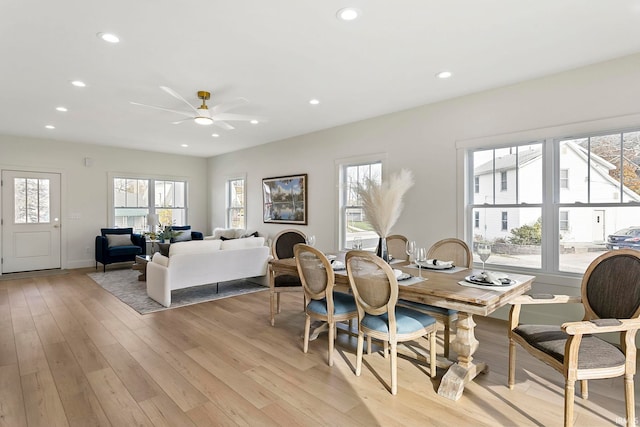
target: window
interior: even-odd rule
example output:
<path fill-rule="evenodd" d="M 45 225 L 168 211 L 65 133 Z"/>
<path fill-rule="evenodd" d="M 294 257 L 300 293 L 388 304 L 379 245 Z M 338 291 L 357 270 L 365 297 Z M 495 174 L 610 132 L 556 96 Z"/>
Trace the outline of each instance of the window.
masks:
<path fill-rule="evenodd" d="M 567 211 L 560 211 L 559 214 L 559 227 L 560 231 L 568 231 L 569 229 L 569 212 Z"/>
<path fill-rule="evenodd" d="M 340 183 L 340 249 L 348 249 L 352 248 L 354 238 L 357 237 L 361 239 L 363 249 L 375 249 L 378 242 L 378 236 L 367 221 L 356 190 L 359 184 L 364 184 L 368 178 L 381 183 L 382 171 L 382 163 L 380 160 L 357 163 L 348 163 L 340 165 L 339 177 Z"/>
<path fill-rule="evenodd" d="M 50 192 L 49 194 L 50 183 L 49 179 L 27 178 L 14 178 L 14 210 L 14 222 L 18 224 L 50 223 Z"/>
<path fill-rule="evenodd" d="M 559 185 L 560 189 L 569 189 L 569 170 L 567 169 L 562 169 L 560 170 L 559 181 Z"/>
<path fill-rule="evenodd" d="M 500 190 L 503 191 L 507 191 L 507 173 L 506 171 L 502 171 L 501 174 L 501 186 Z"/>
<path fill-rule="evenodd" d="M 226 228 L 237 228 L 242 229 L 246 228 L 245 217 L 245 207 L 246 203 L 245 196 L 245 178 L 234 178 L 226 180 Z"/>
<path fill-rule="evenodd" d="M 113 226 L 125 228 L 130 226 L 137 232 L 149 231 L 149 226 L 154 227 L 158 224 L 147 224 L 147 214 L 157 214 L 159 224 L 187 225 L 187 185 L 185 181 L 156 180 L 145 178 L 114 177 L 112 181 L 113 185 Z"/>
<path fill-rule="evenodd" d="M 474 242 L 489 241 L 493 247 L 490 264 L 536 269 L 550 273 L 584 273 L 590 262 L 604 251 L 614 248 L 613 237 L 616 231 L 640 225 L 640 131 L 599 133 L 577 138 L 546 138 L 540 141 L 500 148 L 471 150 L 468 157 L 470 178 L 467 227 Z M 510 179 L 509 191 L 502 191 L 505 174 Z M 481 193 L 475 191 L 478 183 L 475 177 L 479 177 Z"/>
<path fill-rule="evenodd" d="M 474 177 L 474 193 L 476 193 L 476 194 L 480 192 L 480 181 L 478 176 Z"/>

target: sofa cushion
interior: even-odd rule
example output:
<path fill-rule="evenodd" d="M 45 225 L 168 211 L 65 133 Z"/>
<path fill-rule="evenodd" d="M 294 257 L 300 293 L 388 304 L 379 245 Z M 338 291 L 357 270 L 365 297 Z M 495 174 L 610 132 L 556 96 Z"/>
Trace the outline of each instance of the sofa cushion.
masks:
<path fill-rule="evenodd" d="M 134 245 L 130 245 L 122 246 L 116 246 L 108 248 L 108 254 L 112 257 L 125 256 L 142 254 L 142 247 Z"/>
<path fill-rule="evenodd" d="M 132 246 L 133 244 L 131 238 L 131 234 L 106 234 L 105 236 L 108 242 L 108 247 L 111 248 L 115 246 Z"/>
<path fill-rule="evenodd" d="M 249 238 L 237 239 L 221 241 L 220 249 L 224 250 L 241 249 L 257 247 L 264 246 L 264 237 L 250 237 Z"/>
<path fill-rule="evenodd" d="M 215 228 L 214 230 L 213 239 L 219 239 L 224 236 L 226 239 L 235 239 L 240 237 L 247 232 L 245 229 L 227 228 Z"/>
<path fill-rule="evenodd" d="M 191 240 L 193 241 L 188 241 L 178 244 L 174 244 L 170 245 L 169 254 L 170 257 L 179 254 L 188 254 L 195 253 L 210 252 L 219 250 L 222 242 L 219 240 Z"/>
<path fill-rule="evenodd" d="M 173 238 L 173 241 L 176 242 L 190 241 L 192 240 L 191 229 L 190 227 L 182 229 L 177 229 L 173 230 L 179 234 Z"/>

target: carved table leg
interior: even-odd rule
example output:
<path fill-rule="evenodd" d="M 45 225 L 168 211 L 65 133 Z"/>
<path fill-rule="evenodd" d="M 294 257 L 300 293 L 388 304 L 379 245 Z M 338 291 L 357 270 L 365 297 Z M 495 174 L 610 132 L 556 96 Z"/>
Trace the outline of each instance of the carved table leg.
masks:
<path fill-rule="evenodd" d="M 462 312 L 459 312 L 458 316 L 456 337 L 451 344 L 451 348 L 458 354 L 458 361 L 450 367 L 443 377 L 438 390 L 439 395 L 452 400 L 458 400 L 462 395 L 465 385 L 472 380 L 479 374 L 485 371 L 487 367 L 485 363 L 473 363 L 473 355 L 478 347 L 479 343 L 474 334 L 474 329 L 476 325 L 471 314 Z"/>

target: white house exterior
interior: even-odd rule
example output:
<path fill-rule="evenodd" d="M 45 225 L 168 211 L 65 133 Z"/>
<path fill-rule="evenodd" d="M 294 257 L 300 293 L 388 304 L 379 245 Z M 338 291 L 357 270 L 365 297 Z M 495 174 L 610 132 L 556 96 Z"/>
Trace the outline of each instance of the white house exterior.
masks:
<path fill-rule="evenodd" d="M 533 225 L 541 216 L 541 208 L 522 205 L 540 203 L 543 183 L 540 179 L 542 167 L 541 145 L 535 144 L 528 149 L 520 150 L 516 158 L 515 153 L 495 158 L 495 176 L 493 161 L 483 163 L 474 167 L 475 185 L 474 189 L 473 234 L 482 240 L 493 241 L 510 237 L 512 229 L 527 225 Z M 640 196 L 610 176 L 609 171 L 615 169 L 615 165 L 592 153 L 590 169 L 586 150 L 572 141 L 564 141 L 560 147 L 559 204 L 592 203 L 619 203 L 622 190 L 624 201 L 640 202 Z M 574 243 L 596 244 L 603 243 L 608 235 L 625 226 L 640 224 L 640 218 L 635 217 L 634 210 L 593 207 L 559 206 L 561 244 Z M 495 203 L 493 203 L 492 188 L 495 184 Z M 507 206 L 502 207 L 494 205 L 513 205 L 517 203 L 519 207 Z M 476 206 L 488 203 L 486 208 Z M 516 169 L 516 159 L 520 165 Z M 518 178 L 516 185 L 516 173 Z"/>

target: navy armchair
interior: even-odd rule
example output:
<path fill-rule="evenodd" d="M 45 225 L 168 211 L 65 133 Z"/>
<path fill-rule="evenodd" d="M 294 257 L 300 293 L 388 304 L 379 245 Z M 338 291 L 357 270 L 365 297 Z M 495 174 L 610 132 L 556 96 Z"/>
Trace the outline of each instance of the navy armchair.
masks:
<path fill-rule="evenodd" d="M 190 225 L 186 225 L 184 226 L 171 226 L 171 230 L 175 232 L 180 232 L 180 234 L 176 236 L 171 238 L 170 242 L 173 243 L 184 241 L 197 240 L 203 240 L 204 236 L 202 232 L 192 231 Z"/>
<path fill-rule="evenodd" d="M 101 235 L 95 237 L 95 252 L 96 270 L 99 262 L 103 264 L 103 271 L 106 271 L 106 265 L 114 263 L 130 261 L 135 261 L 136 255 L 146 255 L 146 245 L 145 236 L 138 234 L 134 234 L 132 228 L 101 228 Z"/>

